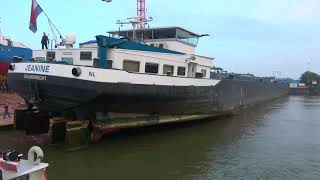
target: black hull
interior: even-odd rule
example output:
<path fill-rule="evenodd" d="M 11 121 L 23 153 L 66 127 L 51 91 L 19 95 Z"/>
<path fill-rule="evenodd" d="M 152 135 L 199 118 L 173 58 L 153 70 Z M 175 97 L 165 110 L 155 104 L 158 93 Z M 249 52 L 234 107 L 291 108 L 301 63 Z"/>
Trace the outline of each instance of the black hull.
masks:
<path fill-rule="evenodd" d="M 16 73 L 10 73 L 8 77 L 9 86 L 21 96 L 25 99 L 28 104 L 35 104 L 41 111 L 58 112 L 74 109 L 79 109 L 82 113 L 97 112 L 109 112 L 128 113 L 169 115 L 176 114 L 210 114 L 214 115 L 230 113 L 244 106 L 261 102 L 283 96 L 288 94 L 288 85 L 273 83 L 251 82 L 227 80 L 222 80 L 215 86 L 204 87 L 194 86 L 170 86 L 148 85 L 141 85 L 121 83 L 105 83 L 74 79 L 51 76 L 46 76 L 46 80 L 36 80 L 24 79 L 24 74 Z M 40 100 L 38 103 L 33 100 Z"/>

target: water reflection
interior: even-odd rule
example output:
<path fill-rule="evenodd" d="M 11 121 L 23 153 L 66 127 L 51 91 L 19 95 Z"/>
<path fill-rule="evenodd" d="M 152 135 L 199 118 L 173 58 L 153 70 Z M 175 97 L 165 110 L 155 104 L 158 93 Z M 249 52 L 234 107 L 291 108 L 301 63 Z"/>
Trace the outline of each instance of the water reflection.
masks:
<path fill-rule="evenodd" d="M 51 179 L 162 179 L 296 179 L 318 179 L 320 175 L 320 156 L 317 155 L 320 150 L 320 123 L 319 119 L 320 113 L 320 97 L 308 97 L 290 96 L 257 106 L 236 116 L 197 123 L 190 123 L 182 125 L 125 131 L 108 137 L 100 143 L 92 145 L 88 150 L 70 153 L 66 153 L 61 147 L 45 147 L 46 159 L 50 163 L 49 174 Z M 1 143 L 5 136 L 0 134 Z M 15 134 L 10 132 L 7 136 Z"/>

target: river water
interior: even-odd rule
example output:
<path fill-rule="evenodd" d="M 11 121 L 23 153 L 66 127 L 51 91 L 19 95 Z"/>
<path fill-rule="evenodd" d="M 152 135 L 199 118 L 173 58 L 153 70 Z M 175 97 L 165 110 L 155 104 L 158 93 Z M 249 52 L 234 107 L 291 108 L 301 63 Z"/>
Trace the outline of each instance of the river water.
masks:
<path fill-rule="evenodd" d="M 215 119 L 208 121 L 171 126 L 125 131 L 105 138 L 102 142 L 90 145 L 89 149 L 76 152 L 66 152 L 62 147 L 43 147 L 46 155 L 45 160 L 50 163 L 49 172 L 49 179 L 91 179 L 119 179 L 176 180 L 185 179 L 189 180 L 208 179 L 286 179 L 290 180 L 299 179 L 320 179 L 320 97 L 291 96 L 275 100 L 255 107 L 232 117 Z M 0 131 L 0 148 L 10 148 L 14 147 L 25 149 L 29 147 L 17 143 L 16 132 L 10 131 Z"/>

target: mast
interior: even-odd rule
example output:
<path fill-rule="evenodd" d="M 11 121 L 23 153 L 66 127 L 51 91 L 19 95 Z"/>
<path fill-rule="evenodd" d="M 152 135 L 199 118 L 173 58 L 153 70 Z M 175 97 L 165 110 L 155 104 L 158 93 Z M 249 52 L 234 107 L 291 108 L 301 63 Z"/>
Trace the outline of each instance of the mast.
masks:
<path fill-rule="evenodd" d="M 42 10 L 42 11 L 47 18 L 48 20 L 49 25 L 52 31 L 53 29 L 54 28 L 59 35 L 59 37 L 63 43 L 64 40 L 63 37 L 58 29 L 55 25 L 51 20 L 44 10 L 41 8 Z M 41 7 L 40 4 L 35 0 L 34 1 Z"/>

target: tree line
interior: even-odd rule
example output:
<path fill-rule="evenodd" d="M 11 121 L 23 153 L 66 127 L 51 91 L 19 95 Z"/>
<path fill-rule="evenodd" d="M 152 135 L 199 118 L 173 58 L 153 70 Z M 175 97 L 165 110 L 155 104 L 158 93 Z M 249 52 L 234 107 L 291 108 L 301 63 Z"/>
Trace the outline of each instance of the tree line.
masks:
<path fill-rule="evenodd" d="M 316 73 L 309 71 L 304 72 L 301 76 L 300 81 L 300 82 L 310 86 L 313 85 L 313 82 L 317 82 L 317 84 L 320 84 L 320 75 L 319 75 Z"/>

